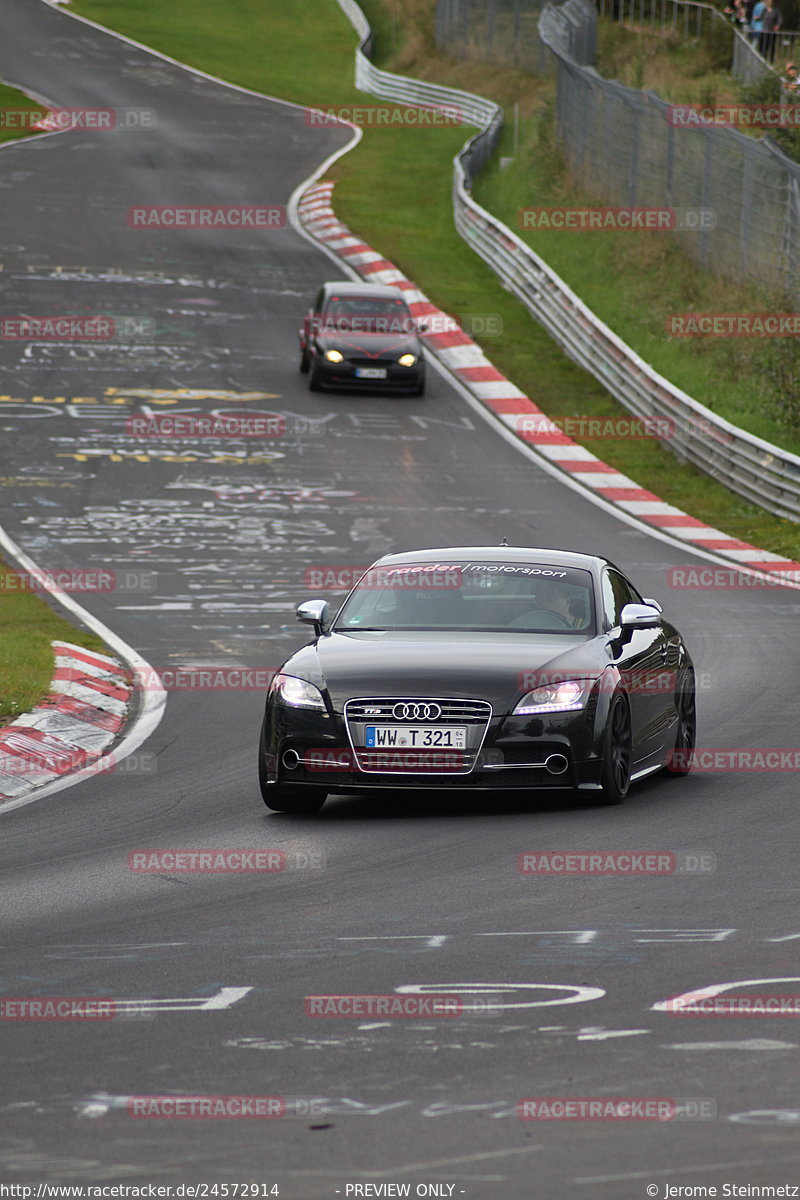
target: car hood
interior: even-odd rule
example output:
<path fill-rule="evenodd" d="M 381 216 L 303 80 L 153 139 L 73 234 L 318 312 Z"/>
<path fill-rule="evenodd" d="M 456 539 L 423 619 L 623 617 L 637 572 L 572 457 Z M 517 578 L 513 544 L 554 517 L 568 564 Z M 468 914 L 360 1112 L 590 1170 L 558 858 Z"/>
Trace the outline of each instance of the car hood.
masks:
<path fill-rule="evenodd" d="M 421 350 L 417 335 L 398 332 L 382 334 L 359 332 L 337 332 L 331 333 L 319 332 L 315 339 L 319 350 L 324 353 L 327 349 L 337 349 L 346 357 L 380 358 L 385 357 L 395 358 L 405 353 L 413 353 L 419 357 Z"/>
<path fill-rule="evenodd" d="M 365 696 L 442 697 L 487 699 L 497 712 L 508 712 L 522 695 L 541 680 L 535 677 L 545 668 L 558 679 L 568 678 L 570 673 L 582 676 L 600 674 L 609 661 L 602 643 L 596 639 L 574 638 L 564 634 L 530 635 L 511 633 L 481 635 L 440 632 L 427 634 L 361 631 L 326 635 L 291 657 L 282 669 L 328 689 L 334 708 L 340 712 L 348 699 Z"/>

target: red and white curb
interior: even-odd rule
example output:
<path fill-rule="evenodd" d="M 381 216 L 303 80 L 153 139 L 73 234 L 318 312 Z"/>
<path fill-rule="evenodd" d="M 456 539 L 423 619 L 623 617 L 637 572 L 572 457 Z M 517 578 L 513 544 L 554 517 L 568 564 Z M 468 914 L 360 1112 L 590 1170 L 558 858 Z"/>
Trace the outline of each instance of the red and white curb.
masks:
<path fill-rule="evenodd" d="M 65 642 L 52 642 L 55 653 L 55 668 L 50 692 L 34 710 L 19 717 L 11 724 L 0 728 L 0 803 L 25 796 L 44 785 L 88 766 L 102 756 L 103 752 L 117 737 L 124 725 L 133 688 L 127 670 L 118 660 Z"/>
<path fill-rule="evenodd" d="M 416 318 L 429 318 L 431 325 L 447 332 L 431 332 L 420 335 L 428 350 L 463 384 L 473 397 L 494 413 L 522 441 L 577 482 L 641 522 L 736 563 L 747 570 L 777 574 L 791 582 L 800 582 L 800 563 L 759 548 L 712 527 L 658 497 L 559 431 L 539 407 L 492 365 L 479 346 L 390 261 L 354 235 L 335 215 L 331 202 L 334 184 L 330 181 L 313 184 L 304 191 L 297 206 L 299 220 L 310 235 L 370 283 L 394 285 L 403 291 L 411 312 Z"/>

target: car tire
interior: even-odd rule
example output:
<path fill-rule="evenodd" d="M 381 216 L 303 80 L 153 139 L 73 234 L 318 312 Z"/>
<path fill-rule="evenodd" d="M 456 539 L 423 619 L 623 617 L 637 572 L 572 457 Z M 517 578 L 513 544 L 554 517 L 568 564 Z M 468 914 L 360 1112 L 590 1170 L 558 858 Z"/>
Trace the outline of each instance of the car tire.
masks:
<path fill-rule="evenodd" d="M 619 691 L 614 696 L 610 707 L 604 740 L 604 748 L 601 781 L 602 792 L 599 802 L 605 805 L 619 805 L 625 800 L 630 786 L 631 776 L 632 740 L 630 709 L 626 697 Z"/>
<path fill-rule="evenodd" d="M 327 799 L 327 792 L 323 789 L 273 783 L 268 781 L 265 760 L 265 740 L 266 726 L 264 722 L 261 731 L 258 759 L 258 777 L 261 794 L 265 805 L 273 811 L 301 813 L 314 813 L 320 810 Z"/>
<path fill-rule="evenodd" d="M 694 673 L 690 670 L 684 674 L 680 690 L 676 697 L 675 705 L 678 716 L 678 724 L 674 748 L 667 763 L 668 772 L 679 777 L 687 776 L 692 769 L 691 757 L 696 745 L 696 690 Z"/>
<path fill-rule="evenodd" d="M 322 379 L 320 370 L 315 360 L 310 363 L 308 384 L 310 392 L 317 392 L 321 390 Z"/>
<path fill-rule="evenodd" d="M 304 351 L 302 351 L 300 360 L 299 369 L 302 374 L 307 374 L 309 370 L 309 355 Z"/>
<path fill-rule="evenodd" d="M 318 812 L 323 806 L 327 798 L 327 793 L 315 788 L 307 788 L 290 785 L 270 784 L 262 789 L 262 797 L 266 806 L 272 811 L 303 814 L 310 814 Z"/>

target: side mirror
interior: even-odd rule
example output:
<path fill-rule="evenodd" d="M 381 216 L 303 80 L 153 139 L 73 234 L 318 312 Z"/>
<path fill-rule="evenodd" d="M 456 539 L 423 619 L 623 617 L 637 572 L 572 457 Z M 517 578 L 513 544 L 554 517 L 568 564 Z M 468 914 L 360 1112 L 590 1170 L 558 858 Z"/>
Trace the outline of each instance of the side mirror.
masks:
<path fill-rule="evenodd" d="M 328 632 L 330 624 L 329 604 L 324 600 L 309 600 L 299 605 L 296 611 L 297 620 L 302 623 L 313 625 L 317 636 L 322 636 Z"/>
<path fill-rule="evenodd" d="M 647 597 L 643 599 L 643 603 L 648 606 L 654 608 L 658 613 L 663 613 L 663 609 L 659 602 L 652 598 Z"/>
<path fill-rule="evenodd" d="M 632 629 L 658 627 L 662 623 L 660 611 L 655 607 L 648 604 L 640 604 L 630 603 L 623 607 L 620 617 L 620 624 L 623 629 Z"/>

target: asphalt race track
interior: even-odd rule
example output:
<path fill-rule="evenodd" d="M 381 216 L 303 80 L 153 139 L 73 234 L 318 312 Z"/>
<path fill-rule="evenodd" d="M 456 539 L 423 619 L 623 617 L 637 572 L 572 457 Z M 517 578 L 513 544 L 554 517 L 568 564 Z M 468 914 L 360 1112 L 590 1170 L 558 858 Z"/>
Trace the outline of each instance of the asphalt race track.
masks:
<path fill-rule="evenodd" d="M 734 771 L 646 781 L 617 809 L 554 798 L 333 798 L 315 818 L 268 814 L 259 797 L 254 764 L 263 697 L 244 671 L 242 688 L 172 691 L 163 720 L 129 769 L 84 783 L 2 815 L 2 996 L 108 997 L 119 1006 L 113 1021 L 2 1021 L 0 1181 L 10 1184 L 263 1183 L 291 1200 L 357 1195 L 353 1185 L 437 1185 L 429 1194 L 496 1200 L 634 1200 L 679 1186 L 730 1186 L 800 1184 L 799 1024 L 788 1016 L 684 1020 L 652 1006 L 694 988 L 745 981 L 733 993 L 798 993 L 797 773 Z M 151 111 L 155 125 L 44 136 L 0 151 L 1 314 L 113 314 L 134 327 L 104 343 L 0 341 L 0 479 L 4 528 L 44 568 L 113 569 L 118 587 L 78 599 L 161 670 L 191 665 L 270 670 L 305 639 L 293 609 L 313 592 L 304 574 L 327 565 L 361 567 L 391 548 L 508 542 L 606 553 L 662 604 L 687 638 L 698 668 L 701 747 L 796 746 L 800 594 L 789 589 L 706 591 L 669 588 L 667 571 L 704 560 L 613 517 L 529 462 L 433 370 L 425 399 L 311 394 L 297 369 L 296 326 L 317 285 L 336 269 L 289 225 L 274 230 L 150 230 L 127 225 L 131 205 L 196 203 L 285 205 L 294 188 L 348 139 L 338 131 L 309 129 L 301 110 L 225 89 L 31 0 L 1 0 L 0 76 L 56 104 Z M 470 983 L 471 1012 L 442 1020 L 311 1019 L 303 998 L 318 993 L 392 994 L 403 988 L 453 991 Z M 129 415 L 219 410 L 285 413 L 287 436 L 266 441 L 130 439 Z M 670 851 L 704 856 L 705 869 L 647 877 L 521 875 L 517 855 L 540 851 Z M 175 847 L 284 850 L 288 867 L 280 873 L 142 874 L 128 869 L 132 850 Z M 662 1097 L 681 1103 L 670 1121 L 521 1121 L 517 1102 L 529 1097 Z M 282 1119 L 135 1119 L 131 1096 L 284 1096 Z"/>

